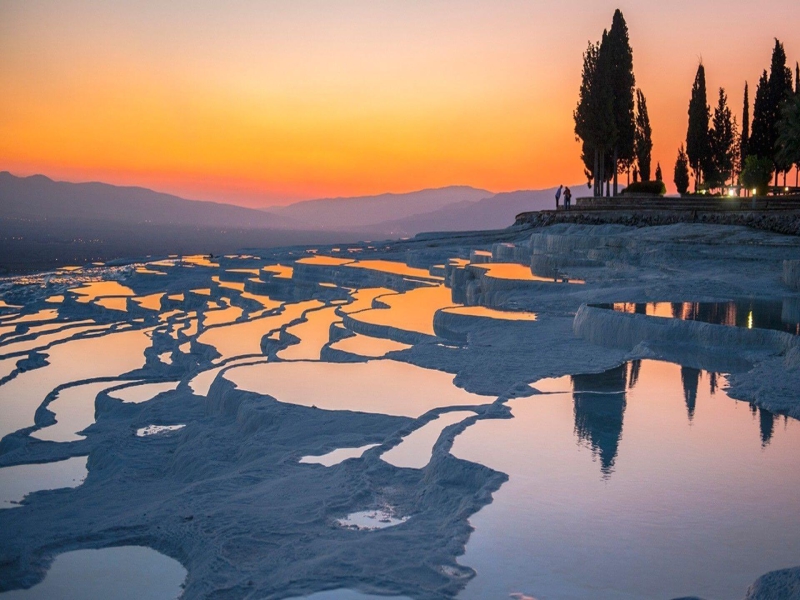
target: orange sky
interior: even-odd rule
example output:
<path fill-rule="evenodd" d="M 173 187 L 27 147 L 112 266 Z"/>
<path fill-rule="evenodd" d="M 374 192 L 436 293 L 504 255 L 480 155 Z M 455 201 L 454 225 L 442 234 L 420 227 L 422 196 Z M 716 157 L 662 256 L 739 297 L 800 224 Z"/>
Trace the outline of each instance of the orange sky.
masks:
<path fill-rule="evenodd" d="M 630 27 L 637 81 L 647 97 L 654 134 L 654 162 L 659 161 L 670 181 L 677 148 L 685 134 L 690 87 L 700 56 L 706 66 L 712 104 L 719 86 L 726 86 L 735 114 L 740 115 L 744 79 L 754 87 L 761 70 L 768 66 L 774 36 L 782 39 L 792 63 L 800 56 L 799 11 L 784 0 L 718 2 L 710 0 L 613 3 L 593 0 L 527 1 L 460 0 L 427 2 L 364 0 L 182 2 L 0 1 L 0 169 L 23 175 L 41 172 L 57 179 L 140 185 L 189 197 L 263 206 L 314 197 L 356 195 L 464 184 L 496 191 L 539 188 L 583 180 L 571 115 L 577 98 L 582 54 L 588 40 L 598 40 L 619 5 Z"/>

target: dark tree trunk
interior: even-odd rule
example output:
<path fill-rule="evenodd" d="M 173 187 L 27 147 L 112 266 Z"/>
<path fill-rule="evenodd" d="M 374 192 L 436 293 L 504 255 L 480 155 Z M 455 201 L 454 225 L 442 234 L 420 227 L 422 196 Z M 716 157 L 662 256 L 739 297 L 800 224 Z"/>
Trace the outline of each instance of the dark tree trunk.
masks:
<path fill-rule="evenodd" d="M 598 190 L 599 172 L 599 162 L 598 155 L 599 153 L 597 147 L 594 150 L 594 181 L 593 196 L 599 196 Z"/>
<path fill-rule="evenodd" d="M 614 171 L 613 174 L 613 195 L 616 196 L 618 192 L 618 151 L 615 146 L 613 157 L 613 167 Z"/>

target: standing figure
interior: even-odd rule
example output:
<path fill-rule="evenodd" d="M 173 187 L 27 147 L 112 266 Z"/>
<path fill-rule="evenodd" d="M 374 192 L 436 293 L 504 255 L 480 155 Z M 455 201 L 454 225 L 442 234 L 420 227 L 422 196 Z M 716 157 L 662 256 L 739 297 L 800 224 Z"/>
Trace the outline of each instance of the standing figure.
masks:
<path fill-rule="evenodd" d="M 569 187 L 567 187 L 564 191 L 564 202 L 566 210 L 569 210 L 571 206 L 571 192 Z"/>
<path fill-rule="evenodd" d="M 563 185 L 560 185 L 555 195 L 556 205 L 556 210 L 560 209 L 559 208 L 559 201 L 562 193 Z"/>

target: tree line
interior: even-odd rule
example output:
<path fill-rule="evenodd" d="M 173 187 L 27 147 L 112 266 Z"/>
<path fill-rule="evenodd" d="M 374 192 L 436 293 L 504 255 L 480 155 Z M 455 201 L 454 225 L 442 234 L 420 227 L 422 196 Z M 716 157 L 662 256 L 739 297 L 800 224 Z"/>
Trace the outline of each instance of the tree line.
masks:
<path fill-rule="evenodd" d="M 700 62 L 692 89 L 688 112 L 689 120 L 685 145 L 680 147 L 674 170 L 674 181 L 681 195 L 689 191 L 691 170 L 696 192 L 712 192 L 740 182 L 747 189 L 756 188 L 764 194 L 773 174 L 777 185 L 779 172 L 785 175 L 795 165 L 800 173 L 800 63 L 795 66 L 794 90 L 783 46 L 776 38 L 769 75 L 765 69 L 756 91 L 752 122 L 749 117 L 749 90 L 746 82 L 741 130 L 729 106 L 726 91 L 720 87 L 714 111 L 708 106 L 704 65 Z M 581 157 L 588 183 L 595 196 L 617 194 L 619 189 L 618 174 L 633 172 L 634 184 L 644 191 L 664 190 L 660 165 L 655 170 L 656 186 L 637 184 L 637 179 L 648 183 L 651 178 L 652 133 L 645 95 L 636 85 L 627 25 L 620 10 L 615 10 L 610 30 L 604 30 L 599 42 L 590 42 L 584 54 L 578 102 L 573 114 L 576 138 L 581 142 Z"/>
<path fill-rule="evenodd" d="M 780 173 L 785 187 L 787 173 L 794 167 L 800 170 L 800 64 L 796 63 L 794 84 L 791 70 L 786 64 L 786 54 L 782 43 L 776 38 L 769 71 L 764 70 L 757 85 L 751 122 L 750 115 L 749 87 L 746 81 L 744 89 L 741 130 L 728 105 L 724 88 L 719 88 L 718 101 L 712 114 L 706 98 L 705 67 L 702 63 L 698 66 L 689 104 L 686 144 L 679 149 L 673 178 L 680 194 L 687 194 L 690 183 L 690 170 L 694 181 L 694 191 L 704 193 L 742 185 L 746 190 L 755 189 L 757 194 L 766 194 L 770 180 L 774 177 L 774 185 L 778 186 Z"/>

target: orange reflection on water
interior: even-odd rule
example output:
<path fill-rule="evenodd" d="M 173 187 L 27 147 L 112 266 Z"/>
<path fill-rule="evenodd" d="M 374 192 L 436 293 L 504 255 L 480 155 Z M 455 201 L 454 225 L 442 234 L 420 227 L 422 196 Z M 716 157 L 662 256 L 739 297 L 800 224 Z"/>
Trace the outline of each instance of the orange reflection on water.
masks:
<path fill-rule="evenodd" d="M 271 274 L 272 278 L 283 279 L 291 279 L 293 275 L 293 266 L 275 265 L 264 266 L 262 270 L 266 272 Z"/>
<path fill-rule="evenodd" d="M 583 280 L 571 279 L 567 280 L 559 277 L 541 277 L 533 274 L 528 266 L 515 263 L 482 263 L 478 264 L 471 264 L 470 267 L 482 269 L 486 271 L 485 276 L 498 279 L 516 280 L 523 281 L 534 281 L 556 283 L 566 282 L 572 284 L 583 284 Z"/>
<path fill-rule="evenodd" d="M 436 311 L 454 305 L 449 289 L 441 285 L 426 287 L 421 287 L 403 293 L 384 296 L 380 298 L 380 302 L 387 304 L 389 308 L 377 308 L 352 314 L 353 318 L 361 322 L 391 327 L 402 330 L 416 332 L 433 336 L 435 333 L 433 327 L 433 319 Z"/>
<path fill-rule="evenodd" d="M 331 348 L 360 356 L 375 358 L 383 357 L 390 352 L 404 350 L 410 348 L 410 345 L 395 341 L 383 338 L 377 338 L 360 334 L 355 335 L 342 339 L 331 345 Z"/>
<path fill-rule="evenodd" d="M 481 318 L 518 321 L 535 321 L 538 316 L 534 313 L 523 311 L 504 311 L 482 306 L 460 306 L 443 309 L 443 312 L 449 313 L 466 315 Z"/>
<path fill-rule="evenodd" d="M 81 303 L 89 303 L 102 296 L 134 296 L 137 294 L 130 288 L 123 285 L 116 281 L 98 281 L 88 283 L 78 288 L 68 290 L 78 295 L 77 301 Z"/>
<path fill-rule="evenodd" d="M 97 300 L 95 304 L 107 309 L 112 310 L 127 312 L 127 297 L 104 297 Z"/>
<path fill-rule="evenodd" d="M 323 306 L 317 299 L 305 302 L 285 305 L 283 311 L 276 315 L 241 322 L 205 330 L 197 338 L 198 342 L 213 346 L 221 356 L 217 361 L 229 359 L 238 356 L 257 354 L 262 354 L 261 341 L 264 336 L 298 318 L 306 311 Z"/>
<path fill-rule="evenodd" d="M 472 394 L 453 385 L 453 375 L 387 359 L 361 363 L 283 362 L 262 363 L 230 369 L 222 376 L 241 389 L 271 396 L 282 402 L 331 410 L 345 410 L 401 416 L 417 417 L 435 407 L 489 404 L 495 397 Z"/>
<path fill-rule="evenodd" d="M 322 255 L 311 256 L 302 258 L 296 261 L 299 264 L 323 266 L 339 266 L 354 262 L 352 259 L 345 259 Z"/>
<path fill-rule="evenodd" d="M 301 339 L 299 343 L 291 345 L 277 353 L 278 357 L 284 360 L 319 360 L 322 347 L 329 342 L 330 325 L 342 319 L 336 314 L 336 306 L 326 308 L 309 312 L 305 315 L 305 321 L 287 328 L 286 332 Z"/>
<path fill-rule="evenodd" d="M 348 267 L 373 270 L 421 279 L 427 279 L 442 280 L 443 278 L 430 275 L 429 270 L 411 267 L 402 262 L 383 260 L 361 260 L 359 261 L 347 264 Z"/>

